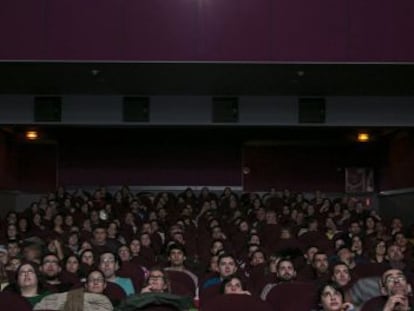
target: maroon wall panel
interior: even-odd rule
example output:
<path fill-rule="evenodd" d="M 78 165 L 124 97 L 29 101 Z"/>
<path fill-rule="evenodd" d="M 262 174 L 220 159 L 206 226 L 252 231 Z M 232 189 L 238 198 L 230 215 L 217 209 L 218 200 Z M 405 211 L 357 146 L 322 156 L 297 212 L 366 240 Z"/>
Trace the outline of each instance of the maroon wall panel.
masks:
<path fill-rule="evenodd" d="M 388 190 L 406 188 L 414 188 L 414 141 L 412 137 L 408 136 L 395 137 L 391 142 L 387 156 L 387 160 L 381 171 L 381 177 L 380 184 L 381 190 Z"/>
<path fill-rule="evenodd" d="M 138 54 L 140 59 L 145 60 L 193 60 L 197 59 L 197 45 L 199 26 L 197 17 L 198 5 L 199 1 L 177 0 L 173 1 L 169 0 L 144 0 L 140 1 L 132 0 L 125 0 L 123 24 L 125 28 L 122 34 L 124 38 L 123 47 L 123 54 L 126 59 L 136 59 Z"/>
<path fill-rule="evenodd" d="M 348 19 L 347 0 L 339 0 L 335 1 L 325 0 L 316 0 L 312 1 L 304 0 L 290 0 L 288 1 L 272 1 L 272 53 L 271 57 L 273 60 L 292 61 L 333 61 L 346 60 L 348 57 Z"/>
<path fill-rule="evenodd" d="M 122 58 L 123 44 L 123 31 L 125 27 L 123 15 L 123 1 L 91 0 L 86 1 L 61 0 L 57 1 L 48 1 L 46 22 L 47 48 L 46 58 L 51 59 L 92 59 L 101 60 Z"/>
<path fill-rule="evenodd" d="M 26 191 L 52 191 L 56 189 L 56 172 L 57 162 L 56 145 L 52 144 L 47 144 L 27 143 L 25 144 L 21 144 L 17 147 L 18 155 L 18 189 Z"/>
<path fill-rule="evenodd" d="M 319 190 L 329 192 L 339 192 L 344 191 L 344 179 L 343 170 L 337 170 L 344 165 L 342 158 L 338 159 L 336 155 L 329 148 L 303 147 L 267 146 L 250 146 L 245 148 L 243 158 L 244 165 L 250 168 L 250 173 L 244 176 L 243 186 L 246 191 L 267 191 L 272 187 L 279 189 L 290 189 L 294 191 L 310 191 Z"/>
<path fill-rule="evenodd" d="M 349 24 L 350 55 L 349 60 L 354 61 L 366 60 L 377 61 L 405 61 L 414 60 L 414 41 L 411 39 L 414 32 L 414 2 L 409 0 L 402 0 L 397 3 L 385 0 L 367 0 L 363 1 L 355 0 L 349 0 L 350 5 Z"/>
<path fill-rule="evenodd" d="M 200 59 L 232 60 L 236 61 L 245 60 L 266 60 L 270 59 L 271 26 L 270 22 L 271 18 L 271 1 L 267 0 L 255 0 L 254 2 L 250 0 L 228 0 L 224 1 L 200 1 L 200 14 L 199 53 Z"/>
<path fill-rule="evenodd" d="M 0 6 L 0 36 L 1 40 L 0 51 L 0 58 L 7 59 L 40 59 L 45 58 L 45 26 L 44 22 L 46 12 L 45 8 L 46 0 L 31 1 L 19 0 L 2 0 Z"/>
<path fill-rule="evenodd" d="M 9 137 L 4 133 L 0 131 L 0 189 L 12 190 L 16 189 L 17 185 L 17 158 L 16 153 L 15 146 Z"/>
<path fill-rule="evenodd" d="M 65 185 L 93 185 L 100 184 L 113 185 L 122 184 L 152 186 L 197 185 L 241 185 L 240 169 L 241 165 L 239 148 L 219 145 L 176 144 L 162 143 L 158 145 L 136 142 L 124 142 L 103 144 L 95 141 L 92 145 L 67 143 L 60 146 L 59 183 Z"/>

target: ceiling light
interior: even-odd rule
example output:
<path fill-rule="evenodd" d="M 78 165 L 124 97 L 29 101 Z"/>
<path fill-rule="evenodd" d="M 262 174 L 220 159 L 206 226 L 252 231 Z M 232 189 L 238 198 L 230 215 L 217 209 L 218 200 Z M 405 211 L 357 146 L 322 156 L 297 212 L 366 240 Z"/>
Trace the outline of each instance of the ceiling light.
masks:
<path fill-rule="evenodd" d="M 370 137 L 369 133 L 365 132 L 359 132 L 357 136 L 358 143 L 359 142 L 368 142 L 370 141 Z"/>

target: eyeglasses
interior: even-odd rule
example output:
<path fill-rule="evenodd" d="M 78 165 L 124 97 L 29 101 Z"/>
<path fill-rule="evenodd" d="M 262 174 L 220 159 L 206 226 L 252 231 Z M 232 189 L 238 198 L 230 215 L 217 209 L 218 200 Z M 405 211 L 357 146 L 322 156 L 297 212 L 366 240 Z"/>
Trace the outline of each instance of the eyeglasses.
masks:
<path fill-rule="evenodd" d="M 406 277 L 402 275 L 398 275 L 400 276 L 390 276 L 385 279 L 385 283 L 390 284 L 397 282 L 402 283 L 400 282 L 404 282 L 406 281 Z"/>
<path fill-rule="evenodd" d="M 155 280 L 162 279 L 165 277 L 161 275 L 150 275 L 149 278 L 151 280 Z"/>
<path fill-rule="evenodd" d="M 113 263 L 116 261 L 113 259 L 103 259 L 99 262 L 104 263 Z"/>
<path fill-rule="evenodd" d="M 18 275 L 31 275 L 35 273 L 33 270 L 28 270 L 26 271 L 23 270 L 19 271 Z"/>

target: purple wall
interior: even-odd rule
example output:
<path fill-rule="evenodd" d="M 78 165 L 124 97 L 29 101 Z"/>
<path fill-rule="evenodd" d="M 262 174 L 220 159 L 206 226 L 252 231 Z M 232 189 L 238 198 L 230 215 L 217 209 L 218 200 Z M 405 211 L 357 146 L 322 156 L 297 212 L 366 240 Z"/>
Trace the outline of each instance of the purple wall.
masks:
<path fill-rule="evenodd" d="M 312 0 L 194 0 L 116 0 L 62 0 L 58 1 L 50 0 L 27 1 L 21 0 L 2 0 L 0 14 L 0 36 L 3 42 L 0 51 L 0 59 L 115 60 L 126 60 L 223 61 L 227 60 L 240 61 L 414 61 L 414 42 L 411 38 L 414 31 L 414 2 L 410 0 L 401 0 L 396 3 L 383 0 Z"/>

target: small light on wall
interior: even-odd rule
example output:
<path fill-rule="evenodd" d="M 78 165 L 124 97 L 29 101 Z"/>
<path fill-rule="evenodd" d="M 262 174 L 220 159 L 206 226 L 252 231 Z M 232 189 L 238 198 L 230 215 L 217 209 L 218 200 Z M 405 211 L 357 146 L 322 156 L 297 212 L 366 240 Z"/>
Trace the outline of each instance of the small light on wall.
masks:
<path fill-rule="evenodd" d="M 28 140 L 36 140 L 40 137 L 39 136 L 38 132 L 33 130 L 30 130 L 25 132 L 25 138 Z"/>
<path fill-rule="evenodd" d="M 359 142 L 368 142 L 370 141 L 370 137 L 369 133 L 365 132 L 359 132 L 357 136 L 358 143 Z"/>

